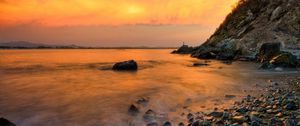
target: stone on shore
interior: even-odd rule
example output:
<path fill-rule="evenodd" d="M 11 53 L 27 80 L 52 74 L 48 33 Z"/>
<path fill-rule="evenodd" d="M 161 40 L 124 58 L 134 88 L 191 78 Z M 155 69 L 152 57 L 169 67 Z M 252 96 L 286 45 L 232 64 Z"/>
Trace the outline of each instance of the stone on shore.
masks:
<path fill-rule="evenodd" d="M 264 62 L 260 68 L 263 69 L 268 69 L 285 68 L 296 68 L 298 64 L 297 57 L 292 54 L 288 52 L 282 52 L 282 53 L 272 58 L 270 61 Z"/>
<path fill-rule="evenodd" d="M 133 116 L 135 116 L 139 113 L 139 109 L 134 105 L 131 105 L 128 110 L 128 113 Z"/>
<path fill-rule="evenodd" d="M 263 63 L 264 62 L 270 61 L 273 57 L 279 55 L 277 54 L 281 54 L 280 53 L 281 44 L 279 43 L 264 43 L 259 50 L 259 52 L 257 56 L 257 59 L 258 61 Z"/>
<path fill-rule="evenodd" d="M 17 126 L 8 120 L 4 118 L 0 118 L 0 126 Z"/>
<path fill-rule="evenodd" d="M 136 62 L 137 61 L 131 60 L 127 61 L 119 62 L 115 64 L 114 65 L 112 69 L 118 71 L 136 71 L 138 68 L 138 66 Z"/>
<path fill-rule="evenodd" d="M 172 124 L 171 123 L 167 121 L 167 122 L 164 123 L 163 126 L 172 126 Z"/>
<path fill-rule="evenodd" d="M 147 126 L 158 126 L 158 123 L 154 122 L 147 124 Z"/>

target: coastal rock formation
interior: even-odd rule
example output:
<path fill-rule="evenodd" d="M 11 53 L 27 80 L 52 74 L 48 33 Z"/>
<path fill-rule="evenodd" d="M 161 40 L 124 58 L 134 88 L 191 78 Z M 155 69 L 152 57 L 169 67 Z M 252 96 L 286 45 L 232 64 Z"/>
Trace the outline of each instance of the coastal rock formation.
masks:
<path fill-rule="evenodd" d="M 194 50 L 194 48 L 187 45 L 182 45 L 181 47 L 176 50 L 175 50 L 171 53 L 176 54 L 189 54 L 193 52 Z"/>
<path fill-rule="evenodd" d="M 273 57 L 279 54 L 280 54 L 280 50 L 281 44 L 279 43 L 264 43 L 261 47 L 257 56 L 257 60 L 260 62 L 270 61 Z"/>
<path fill-rule="evenodd" d="M 219 59 L 232 59 L 232 57 L 237 58 L 237 56 L 248 57 L 254 58 L 258 53 L 261 46 L 265 43 L 281 43 L 283 49 L 300 49 L 300 0 L 240 0 L 236 8 L 228 15 L 223 23 L 219 27 L 211 37 L 202 45 L 196 48 L 192 55 L 193 57 L 204 58 L 214 58 L 214 55 L 219 55 Z"/>
<path fill-rule="evenodd" d="M 270 61 L 264 62 L 262 66 L 260 67 L 263 69 L 274 69 L 279 67 L 282 68 L 296 68 L 298 64 L 297 57 L 292 54 L 288 52 L 283 52 L 277 56 L 273 57 Z"/>
<path fill-rule="evenodd" d="M 122 71 L 135 71 L 139 68 L 138 67 L 137 63 L 133 60 L 128 60 L 130 61 L 117 62 L 119 63 L 114 64 L 113 69 L 112 67 L 113 70 Z"/>
<path fill-rule="evenodd" d="M 8 120 L 4 118 L 0 118 L 0 126 L 17 126 Z"/>

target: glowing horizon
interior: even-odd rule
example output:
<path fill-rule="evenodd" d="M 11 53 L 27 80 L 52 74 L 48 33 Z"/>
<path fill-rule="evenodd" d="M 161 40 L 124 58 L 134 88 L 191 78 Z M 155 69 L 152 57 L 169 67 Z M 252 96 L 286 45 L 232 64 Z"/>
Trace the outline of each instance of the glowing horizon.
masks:
<path fill-rule="evenodd" d="M 54 30 L 61 30 L 61 27 L 73 29 L 85 27 L 85 30 L 93 26 L 102 29 L 109 27 L 119 27 L 131 27 L 136 30 L 136 25 L 146 25 L 151 29 L 150 27 L 160 27 L 166 25 L 172 25 L 179 26 L 179 29 L 175 28 L 168 30 L 181 29 L 189 32 L 193 32 L 186 29 L 191 25 L 195 25 L 199 27 L 207 28 L 210 30 L 200 30 L 211 33 L 222 22 L 227 14 L 231 11 L 232 7 L 238 0 L 213 0 L 209 1 L 205 0 L 194 0 L 190 1 L 178 0 L 151 0 L 153 1 L 144 0 L 64 0 L 0 0 L 0 31 L 9 31 L 9 33 L 0 33 L 0 40 L 2 41 L 12 39 L 22 39 L 38 41 L 54 41 L 56 42 L 68 40 L 63 37 L 52 40 L 46 39 L 49 34 L 43 30 L 48 30 L 54 32 L 63 32 Z M 20 31 L 19 27 L 23 27 L 31 29 L 45 29 L 40 31 L 45 33 L 40 36 L 45 36 L 45 40 L 41 38 L 36 40 L 34 31 L 31 32 L 27 37 L 19 37 Z M 111 41 L 105 36 L 111 36 L 107 32 L 106 34 L 98 38 L 90 37 L 82 40 L 82 37 L 74 36 L 75 38 L 70 40 L 77 40 L 79 43 L 85 41 L 102 41 L 104 37 L 106 41 Z M 183 39 L 195 41 L 197 36 L 183 36 L 179 39 L 171 39 L 166 41 L 180 41 Z M 204 38 L 199 35 L 198 41 L 202 41 L 208 37 L 207 33 L 200 33 L 205 34 Z M 171 31 L 165 30 L 165 32 L 177 36 Z M 145 28 L 145 34 L 148 34 L 149 29 Z M 135 38 L 128 38 L 128 40 L 136 41 Z M 73 34 L 64 34 L 68 36 Z M 171 36 L 170 38 L 175 38 Z M 125 39 L 127 41 L 126 36 Z"/>

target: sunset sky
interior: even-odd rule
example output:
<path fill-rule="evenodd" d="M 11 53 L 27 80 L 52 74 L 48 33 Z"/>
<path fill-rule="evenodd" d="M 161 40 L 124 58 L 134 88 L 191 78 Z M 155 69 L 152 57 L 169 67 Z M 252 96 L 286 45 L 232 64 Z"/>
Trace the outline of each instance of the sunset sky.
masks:
<path fill-rule="evenodd" d="M 224 19 L 231 10 L 238 0 L 0 0 L 0 42 L 23 40 L 41 43 L 54 44 L 74 44 L 86 46 L 179 46 L 183 40 L 192 45 L 198 45 L 207 39 L 214 31 Z"/>

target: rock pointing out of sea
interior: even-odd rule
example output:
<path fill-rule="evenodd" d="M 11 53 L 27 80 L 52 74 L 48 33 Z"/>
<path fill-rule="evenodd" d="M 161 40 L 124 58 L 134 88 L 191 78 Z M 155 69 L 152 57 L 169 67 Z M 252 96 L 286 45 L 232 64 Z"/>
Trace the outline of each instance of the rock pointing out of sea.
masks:
<path fill-rule="evenodd" d="M 0 126 L 17 126 L 8 120 L 4 118 L 0 118 Z"/>
<path fill-rule="evenodd" d="M 119 62 L 115 64 L 114 64 L 112 69 L 118 71 L 136 71 L 138 68 L 137 62 L 133 60 L 129 60 L 127 61 Z"/>

